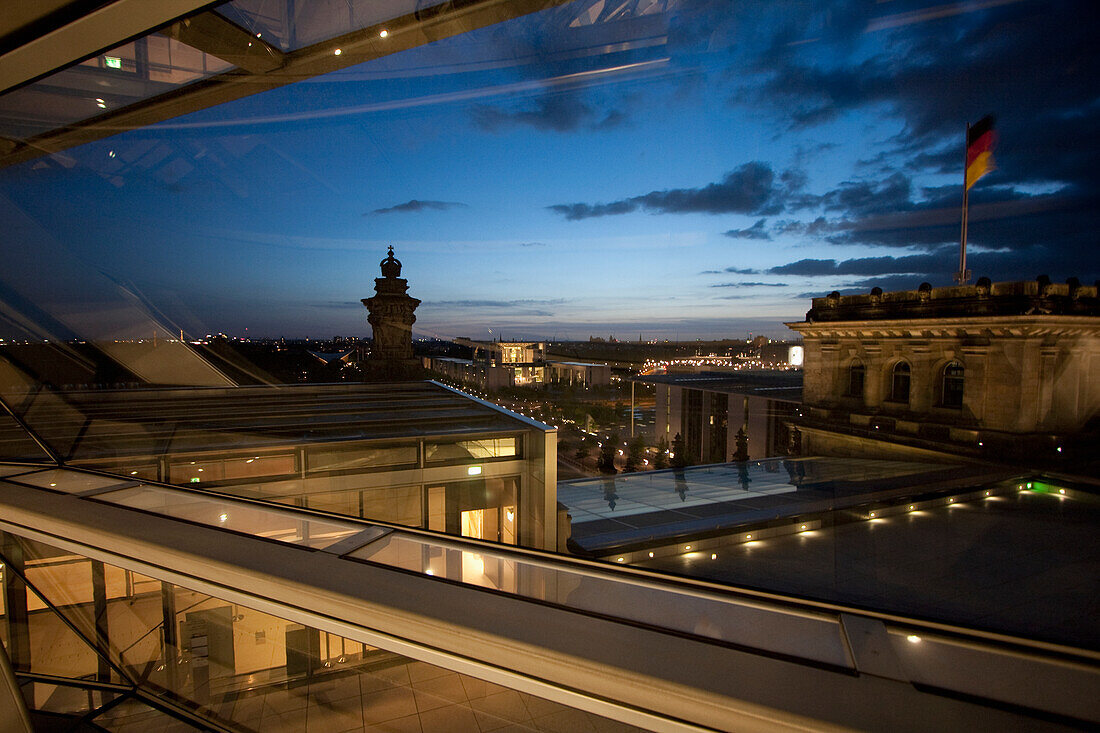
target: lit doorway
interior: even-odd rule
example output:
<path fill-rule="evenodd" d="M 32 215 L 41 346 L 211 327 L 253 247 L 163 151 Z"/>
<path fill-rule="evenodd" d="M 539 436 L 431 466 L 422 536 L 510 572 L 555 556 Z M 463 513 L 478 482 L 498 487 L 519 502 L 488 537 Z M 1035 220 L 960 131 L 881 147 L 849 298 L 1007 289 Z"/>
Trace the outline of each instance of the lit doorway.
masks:
<path fill-rule="evenodd" d="M 505 477 L 456 482 L 426 487 L 428 528 L 450 534 L 508 544 L 517 545 L 518 506 L 517 501 L 518 477 Z"/>

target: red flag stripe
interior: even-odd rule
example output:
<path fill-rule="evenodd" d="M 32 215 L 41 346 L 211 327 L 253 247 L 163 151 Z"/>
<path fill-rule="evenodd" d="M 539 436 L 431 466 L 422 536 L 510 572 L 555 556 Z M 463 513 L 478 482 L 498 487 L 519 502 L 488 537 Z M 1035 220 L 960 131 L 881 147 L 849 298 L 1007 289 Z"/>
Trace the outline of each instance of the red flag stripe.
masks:
<path fill-rule="evenodd" d="M 984 153 L 991 152 L 995 142 L 995 133 L 991 130 L 981 135 L 967 148 L 966 164 L 968 168 L 980 154 Z"/>

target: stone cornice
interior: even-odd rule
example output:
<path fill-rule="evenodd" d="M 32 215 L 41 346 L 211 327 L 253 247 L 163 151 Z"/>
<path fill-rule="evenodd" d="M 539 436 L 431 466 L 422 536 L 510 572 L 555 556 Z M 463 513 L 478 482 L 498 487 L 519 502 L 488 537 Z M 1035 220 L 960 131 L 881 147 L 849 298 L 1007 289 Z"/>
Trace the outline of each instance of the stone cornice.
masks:
<path fill-rule="evenodd" d="M 1016 338 L 1100 336 L 1100 317 L 1085 316 L 1031 315 L 1010 316 L 979 316 L 923 319 L 869 320 L 835 322 L 792 322 L 784 324 L 807 339 L 833 338 L 840 339 L 921 339 L 983 337 Z"/>

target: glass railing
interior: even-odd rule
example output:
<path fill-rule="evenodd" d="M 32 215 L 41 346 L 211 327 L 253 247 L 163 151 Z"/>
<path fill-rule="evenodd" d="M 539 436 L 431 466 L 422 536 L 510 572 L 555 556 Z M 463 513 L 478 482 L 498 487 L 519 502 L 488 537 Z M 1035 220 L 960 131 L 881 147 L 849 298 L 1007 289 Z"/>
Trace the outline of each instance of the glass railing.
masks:
<path fill-rule="evenodd" d="M 795 596 L 726 586 L 703 580 L 673 578 L 635 567 L 591 561 L 350 518 L 343 519 L 312 510 L 278 506 L 196 490 L 146 483 L 128 486 L 122 478 L 58 468 L 19 474 L 0 480 L 0 486 L 14 492 L 43 491 L 66 493 L 65 502 L 87 502 L 86 512 L 96 512 L 96 504 L 166 517 L 210 529 L 275 541 L 349 562 L 396 571 L 419 578 L 418 582 L 456 584 L 469 590 L 528 601 L 532 620 L 542 613 L 538 608 L 567 610 L 596 623 L 602 620 L 798 663 L 821 669 L 884 676 L 1054 713 L 1070 709 L 1083 719 L 1100 718 L 1095 705 L 1077 703 L 1083 691 L 1095 683 L 1100 655 L 1093 651 L 800 598 Z M 52 606 L 84 609 L 73 626 L 95 636 L 84 584 L 66 575 L 66 561 L 43 557 L 38 565 L 28 565 L 24 577 L 49 597 L 38 600 L 36 608 Z M 152 593 L 159 581 L 130 571 L 112 571 L 103 576 L 110 598 L 145 586 Z M 126 661 L 115 656 L 99 672 L 114 681 Z M 150 643 L 147 633 L 127 639 L 120 649 L 134 650 Z M 94 656 L 81 663 L 92 673 Z M 1032 680 L 1026 691 L 1019 680 Z M 232 627 L 239 612 L 226 622 Z"/>
<path fill-rule="evenodd" d="M 346 555 L 356 559 L 505 593 L 578 611 L 785 655 L 800 657 L 840 667 L 848 666 L 848 659 L 833 616 L 805 609 L 788 609 L 741 599 L 724 598 L 698 590 L 664 587 L 649 578 L 541 560 L 484 547 L 455 544 L 396 531 Z M 782 616 L 783 635 L 775 635 L 776 614 Z"/>

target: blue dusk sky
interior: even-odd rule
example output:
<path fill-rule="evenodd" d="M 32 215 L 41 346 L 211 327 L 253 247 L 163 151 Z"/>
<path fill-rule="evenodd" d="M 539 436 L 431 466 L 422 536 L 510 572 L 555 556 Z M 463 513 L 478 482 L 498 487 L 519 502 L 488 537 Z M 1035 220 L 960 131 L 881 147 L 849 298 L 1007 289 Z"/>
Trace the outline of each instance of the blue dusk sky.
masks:
<path fill-rule="evenodd" d="M 583 0 L 109 138 L 0 171 L 0 216 L 12 256 L 2 282 L 8 297 L 26 298 L 83 336 L 122 335 L 109 316 L 116 302 L 143 309 L 159 322 L 191 333 L 286 337 L 370 334 L 361 298 L 369 297 L 388 244 L 394 246 L 419 306 L 414 334 L 423 337 L 585 338 L 590 334 L 669 339 L 742 337 L 749 331 L 782 337 L 820 294 L 950 284 L 957 265 L 965 125 L 993 113 L 997 119 L 996 169 L 971 189 L 970 268 L 994 280 L 1100 278 L 1096 233 L 1100 227 L 1100 54 L 1095 53 L 1098 3 L 1023 0 L 815 2 L 811 0 L 635 2 L 595 23 L 603 1 Z"/>

